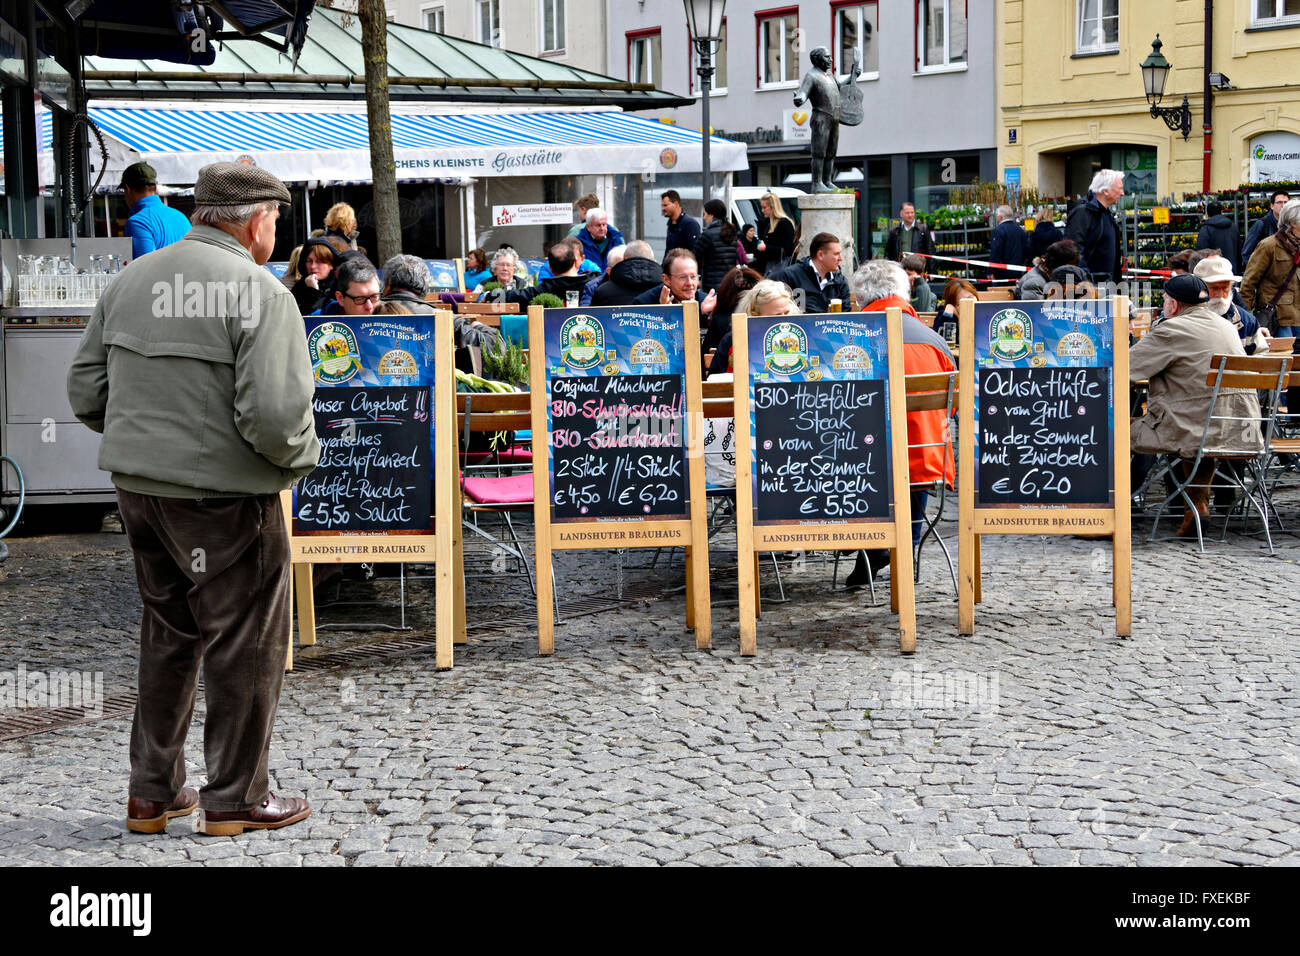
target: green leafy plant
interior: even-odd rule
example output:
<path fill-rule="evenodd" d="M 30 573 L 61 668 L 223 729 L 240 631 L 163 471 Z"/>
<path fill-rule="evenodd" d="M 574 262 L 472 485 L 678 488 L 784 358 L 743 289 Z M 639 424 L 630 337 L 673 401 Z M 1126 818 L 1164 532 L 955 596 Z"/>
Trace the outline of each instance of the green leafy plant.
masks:
<path fill-rule="evenodd" d="M 502 288 L 501 282 L 494 280 L 486 282 L 481 285 L 481 288 L 483 292 L 498 290 Z"/>
<path fill-rule="evenodd" d="M 526 388 L 529 379 L 529 372 L 526 352 L 518 341 L 500 337 L 482 350 L 483 367 L 486 376 L 494 380 Z"/>
<path fill-rule="evenodd" d="M 529 304 L 548 308 L 562 307 L 566 304 L 557 295 L 550 293 L 540 293 L 531 300 Z"/>

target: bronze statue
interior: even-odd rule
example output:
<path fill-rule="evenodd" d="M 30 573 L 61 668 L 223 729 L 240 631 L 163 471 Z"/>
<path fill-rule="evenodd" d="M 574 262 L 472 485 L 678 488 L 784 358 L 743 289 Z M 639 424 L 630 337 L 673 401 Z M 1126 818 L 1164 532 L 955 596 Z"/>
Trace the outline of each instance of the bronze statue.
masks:
<path fill-rule="evenodd" d="M 794 97 L 794 105 L 800 106 L 809 101 L 812 109 L 811 132 L 811 192 L 816 193 L 834 192 L 834 161 L 838 151 L 838 134 L 840 124 L 857 125 L 862 121 L 862 94 L 855 81 L 861 72 L 859 51 L 855 50 L 852 71 L 842 88 L 834 76 L 830 49 L 820 46 L 809 52 L 813 67 L 808 71 Z"/>

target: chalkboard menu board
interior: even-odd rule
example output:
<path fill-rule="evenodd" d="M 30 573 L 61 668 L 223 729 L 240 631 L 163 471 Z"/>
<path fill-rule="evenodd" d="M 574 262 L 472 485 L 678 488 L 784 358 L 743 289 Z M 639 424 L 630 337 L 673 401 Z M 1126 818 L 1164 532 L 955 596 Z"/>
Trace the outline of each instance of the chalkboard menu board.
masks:
<path fill-rule="evenodd" d="M 847 313 L 818 316 L 751 317 L 748 324 L 753 499 L 756 524 L 892 521 L 893 512 L 885 313 Z"/>
<path fill-rule="evenodd" d="M 974 340 L 977 365 L 974 438 L 976 507 L 1112 506 L 1114 499 L 1114 383 L 1112 379 L 1114 310 L 1111 300 L 974 303 Z"/>
<path fill-rule="evenodd" d="M 425 263 L 430 273 L 428 288 L 429 292 L 457 291 L 461 290 L 461 280 L 459 271 L 455 260 L 443 260 L 425 259 Z"/>
<path fill-rule="evenodd" d="M 545 345 L 549 482 L 551 519 L 556 522 L 610 519 L 679 519 L 689 516 L 686 449 L 685 368 L 682 307 L 547 309 L 545 320 Z"/>
<path fill-rule="evenodd" d="M 316 469 L 299 483 L 294 515 L 294 533 L 395 531 L 426 532 L 431 531 L 430 434 L 429 388 L 417 386 L 381 386 L 352 389 L 316 387 L 312 411 L 322 452 Z"/>

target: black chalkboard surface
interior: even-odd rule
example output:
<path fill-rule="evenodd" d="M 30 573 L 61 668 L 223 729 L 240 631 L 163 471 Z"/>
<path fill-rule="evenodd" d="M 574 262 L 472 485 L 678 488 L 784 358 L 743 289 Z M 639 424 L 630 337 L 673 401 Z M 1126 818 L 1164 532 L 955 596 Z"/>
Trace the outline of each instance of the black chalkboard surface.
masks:
<path fill-rule="evenodd" d="M 986 367 L 978 370 L 980 400 L 978 498 L 980 505 L 1111 504 L 1110 367 Z"/>
<path fill-rule="evenodd" d="M 890 453 L 886 425 L 886 379 L 857 381 L 829 381 L 754 382 L 753 395 L 756 439 L 755 522 L 874 520 L 891 519 Z"/>
<path fill-rule="evenodd" d="M 686 516 L 687 486 L 682 375 L 628 375 L 560 376 L 551 378 L 552 514 L 554 519 L 647 518 L 677 518 Z"/>
<path fill-rule="evenodd" d="M 313 414 L 322 452 L 318 467 L 298 484 L 293 533 L 332 532 L 427 532 L 431 531 L 430 440 L 429 388 L 424 386 L 376 386 L 349 388 L 324 386 L 315 388 Z"/>

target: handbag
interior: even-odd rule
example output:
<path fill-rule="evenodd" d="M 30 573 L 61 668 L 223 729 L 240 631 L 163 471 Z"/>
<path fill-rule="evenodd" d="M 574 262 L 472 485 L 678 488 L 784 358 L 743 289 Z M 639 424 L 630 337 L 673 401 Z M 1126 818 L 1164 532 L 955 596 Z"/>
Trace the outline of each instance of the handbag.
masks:
<path fill-rule="evenodd" d="M 1260 327 L 1268 329 L 1270 335 L 1276 335 L 1279 329 L 1276 305 L 1300 266 L 1300 262 L 1296 262 L 1293 266 L 1269 303 L 1258 308 L 1254 313 Z"/>

